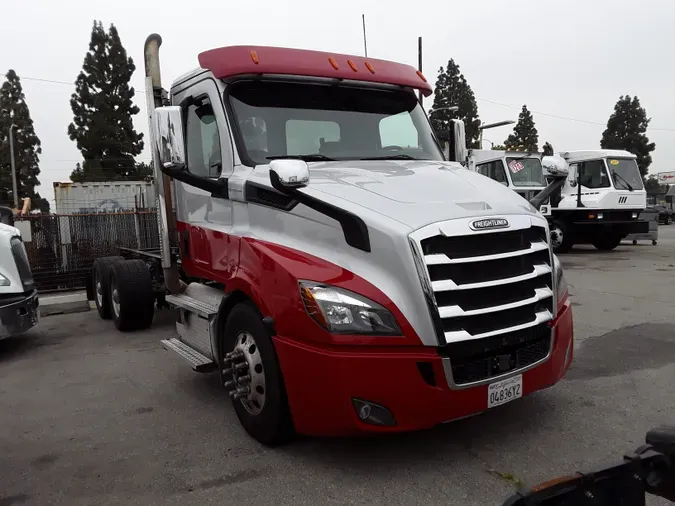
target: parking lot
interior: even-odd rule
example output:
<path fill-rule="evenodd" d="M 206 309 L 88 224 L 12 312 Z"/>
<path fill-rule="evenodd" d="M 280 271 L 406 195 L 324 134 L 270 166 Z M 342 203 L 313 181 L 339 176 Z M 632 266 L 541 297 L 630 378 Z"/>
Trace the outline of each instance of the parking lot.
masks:
<path fill-rule="evenodd" d="M 555 387 L 474 417 L 424 432 L 376 439 L 340 440 L 303 439 L 278 449 L 263 448 L 245 434 L 216 375 L 197 375 L 178 357 L 164 350 L 158 341 L 173 333 L 169 314 L 161 314 L 150 331 L 125 335 L 117 332 L 111 322 L 100 321 L 96 311 L 45 317 L 34 331 L 19 338 L 0 342 L 0 505 L 37 504 L 423 504 L 500 504 L 519 482 L 541 481 L 575 469 L 609 462 L 642 443 L 646 431 L 654 425 L 675 421 L 675 226 L 661 226 L 658 245 L 626 243 L 608 254 L 583 246 L 562 257 L 573 302 L 576 340 L 575 359 L 567 377 Z"/>

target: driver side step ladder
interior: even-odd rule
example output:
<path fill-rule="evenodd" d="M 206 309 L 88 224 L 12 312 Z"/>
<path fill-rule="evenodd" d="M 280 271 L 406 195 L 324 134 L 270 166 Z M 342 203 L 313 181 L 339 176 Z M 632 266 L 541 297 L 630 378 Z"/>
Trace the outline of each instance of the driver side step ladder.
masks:
<path fill-rule="evenodd" d="M 176 325 L 177 332 L 182 339 L 171 338 L 160 341 L 164 348 L 175 352 L 189 363 L 194 371 L 204 373 L 217 370 L 217 363 L 188 344 L 192 342 L 200 342 L 202 348 L 210 348 L 210 332 L 211 324 L 218 314 L 218 308 L 207 302 L 191 297 L 185 293 L 176 295 L 167 295 L 165 300 L 169 304 L 178 309 L 179 313 Z"/>

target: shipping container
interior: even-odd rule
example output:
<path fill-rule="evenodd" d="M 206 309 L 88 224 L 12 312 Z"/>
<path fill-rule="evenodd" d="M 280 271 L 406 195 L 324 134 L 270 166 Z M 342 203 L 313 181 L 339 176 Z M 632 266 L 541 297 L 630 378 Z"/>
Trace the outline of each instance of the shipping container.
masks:
<path fill-rule="evenodd" d="M 61 214 L 96 213 L 130 211 L 136 209 L 156 209 L 156 196 L 154 184 L 150 181 L 110 181 L 108 182 L 88 182 L 84 183 L 62 182 L 54 182 L 55 212 Z"/>

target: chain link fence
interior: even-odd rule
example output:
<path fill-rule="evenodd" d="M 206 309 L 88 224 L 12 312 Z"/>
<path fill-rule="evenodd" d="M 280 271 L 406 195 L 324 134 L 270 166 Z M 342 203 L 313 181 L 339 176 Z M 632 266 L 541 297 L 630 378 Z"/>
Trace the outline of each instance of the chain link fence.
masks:
<path fill-rule="evenodd" d="M 139 249 L 159 248 L 157 213 L 155 209 L 104 213 L 31 215 L 15 219 L 15 226 L 21 229 L 36 285 L 40 292 L 84 288 L 87 276 L 95 258 L 104 256 L 117 255 L 120 247 Z"/>

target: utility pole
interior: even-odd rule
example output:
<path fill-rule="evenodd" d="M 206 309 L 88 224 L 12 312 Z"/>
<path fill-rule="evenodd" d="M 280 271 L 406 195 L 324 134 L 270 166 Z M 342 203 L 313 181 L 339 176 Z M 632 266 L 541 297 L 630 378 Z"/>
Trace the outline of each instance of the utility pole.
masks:
<path fill-rule="evenodd" d="M 13 192 L 14 208 L 18 210 L 18 198 L 17 177 L 16 172 L 14 152 L 13 137 L 13 130 L 17 125 L 12 123 L 9 128 L 9 140 L 10 156 L 10 160 L 12 175 Z"/>
<path fill-rule="evenodd" d="M 362 14 L 363 37 L 364 45 L 364 50 L 366 59 L 368 55 L 367 50 L 366 28 L 365 19 L 365 14 Z"/>

